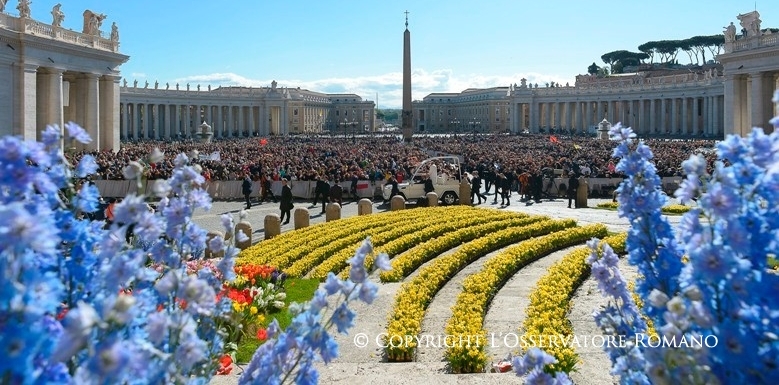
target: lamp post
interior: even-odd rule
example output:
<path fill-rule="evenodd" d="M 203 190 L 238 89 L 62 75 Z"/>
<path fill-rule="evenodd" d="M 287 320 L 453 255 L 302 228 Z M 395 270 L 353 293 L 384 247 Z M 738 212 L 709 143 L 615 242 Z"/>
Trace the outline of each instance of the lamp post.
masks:
<path fill-rule="evenodd" d="M 480 128 L 481 124 L 481 122 L 477 120 L 474 119 L 474 120 L 469 121 L 469 126 L 475 135 L 477 131 L 477 127 Z"/>
<path fill-rule="evenodd" d="M 458 130 L 460 123 L 460 121 L 456 118 L 455 118 L 451 121 L 450 122 L 450 129 L 451 131 L 451 126 L 454 126 L 455 130 L 455 131 L 459 131 Z"/>

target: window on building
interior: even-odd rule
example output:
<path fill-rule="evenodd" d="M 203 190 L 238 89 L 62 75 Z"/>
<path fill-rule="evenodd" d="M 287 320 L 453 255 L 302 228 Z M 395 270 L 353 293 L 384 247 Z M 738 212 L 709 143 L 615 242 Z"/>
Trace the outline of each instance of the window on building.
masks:
<path fill-rule="evenodd" d="M 298 115 L 298 110 L 297 108 L 293 110 L 293 115 L 296 116 Z"/>

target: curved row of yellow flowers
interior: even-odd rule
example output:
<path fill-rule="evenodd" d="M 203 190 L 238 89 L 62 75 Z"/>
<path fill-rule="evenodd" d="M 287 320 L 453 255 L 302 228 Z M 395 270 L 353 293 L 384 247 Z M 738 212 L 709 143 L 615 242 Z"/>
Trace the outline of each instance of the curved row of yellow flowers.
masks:
<path fill-rule="evenodd" d="M 571 307 L 570 300 L 577 289 L 590 274 L 590 267 L 586 261 L 591 251 L 587 246 L 576 249 L 567 254 L 559 261 L 549 267 L 546 274 L 539 279 L 534 289 L 529 296 L 530 302 L 526 310 L 525 321 L 519 332 L 524 330 L 523 341 L 548 341 L 552 339 L 547 336 L 553 336 L 558 340 L 569 338 L 574 335 L 572 325 L 567 316 Z M 546 352 L 554 356 L 558 362 L 551 367 L 555 371 L 564 371 L 569 374 L 579 360 L 572 345 L 558 343 L 541 346 Z M 616 235 L 606 237 L 600 242 L 609 244 L 617 254 L 624 252 L 627 233 L 621 233 Z"/>
<path fill-rule="evenodd" d="M 332 222 L 323 223 L 302 229 L 286 232 L 269 240 L 264 240 L 240 253 L 237 264 L 267 264 L 280 267 L 274 263 L 289 261 L 293 261 L 300 257 L 309 253 L 317 248 L 343 238 L 357 231 L 361 231 L 393 223 L 409 221 L 429 215 L 442 209 L 437 207 L 428 209 L 388 212 L 369 215 L 352 217 Z"/>
<path fill-rule="evenodd" d="M 416 348 L 416 343 L 412 340 L 408 342 L 408 336 L 417 336 L 421 329 L 421 324 L 426 310 L 432 299 L 442 286 L 464 267 L 480 257 L 498 249 L 523 240 L 576 226 L 576 222 L 572 220 L 548 220 L 521 227 L 512 227 L 472 241 L 461 246 L 457 251 L 437 258 L 420 270 L 418 275 L 403 284 L 395 298 L 395 304 L 388 321 L 387 332 L 384 337 L 384 341 L 387 347 L 385 351 L 390 361 L 412 361 Z"/>
<path fill-rule="evenodd" d="M 516 217 L 501 221 L 492 221 L 478 226 L 462 227 L 455 231 L 430 241 L 420 244 L 391 260 L 392 270 L 381 272 L 380 279 L 384 282 L 397 282 L 403 279 L 427 261 L 446 251 L 477 238 L 511 227 L 521 227 L 544 220 L 550 220 L 546 216 L 531 216 L 529 217 Z"/>
<path fill-rule="evenodd" d="M 683 214 L 689 211 L 692 207 L 680 204 L 669 204 L 661 208 L 661 212 L 664 214 Z M 618 209 L 618 202 L 605 202 L 597 204 L 596 208 L 614 209 Z"/>
<path fill-rule="evenodd" d="M 503 223 L 505 229 L 506 223 L 528 217 L 524 214 L 488 209 L 478 215 L 472 215 L 465 218 L 456 219 L 454 216 L 444 215 L 428 226 L 417 231 L 402 233 L 399 230 L 397 234 L 386 233 L 380 237 L 372 238 L 371 241 L 375 248 L 375 253 L 366 257 L 365 263 L 368 267 L 372 266 L 375 256 L 381 253 L 386 253 L 391 258 L 415 246 L 424 244 L 433 239 L 438 239 L 447 233 L 451 234 L 462 228 L 469 228 L 487 223 Z M 330 271 L 335 272 L 341 270 L 339 275 L 343 279 L 348 278 L 350 268 L 346 261 L 353 255 L 353 251 L 358 245 L 353 248 L 343 250 L 318 266 L 311 273 L 311 278 L 324 279 Z"/>
<path fill-rule="evenodd" d="M 446 356 L 453 373 L 476 373 L 483 372 L 487 361 L 487 332 L 483 327 L 484 317 L 492 299 L 504 284 L 524 266 L 556 250 L 584 242 L 593 237 L 605 236 L 607 232 L 605 225 L 595 224 L 582 227 L 570 228 L 541 237 L 528 240 L 507 249 L 486 261 L 479 272 L 469 275 L 463 282 L 462 289 L 452 310 L 453 314 L 445 328 L 447 336 L 458 342 L 447 347 Z"/>
<path fill-rule="evenodd" d="M 474 217 L 474 213 L 457 211 L 448 216 L 444 213 L 418 218 L 413 221 L 406 221 L 402 223 L 388 223 L 380 228 L 354 233 L 342 239 L 337 240 L 325 246 L 319 248 L 307 255 L 300 258 L 284 271 L 291 277 L 302 277 L 316 268 L 316 275 L 312 274 L 312 278 L 324 279 L 329 271 L 333 270 L 336 272 L 345 267 L 347 261 L 366 238 L 370 236 L 372 245 L 383 244 L 404 234 L 412 233 L 433 225 L 447 217 L 451 220 L 461 220 Z"/>

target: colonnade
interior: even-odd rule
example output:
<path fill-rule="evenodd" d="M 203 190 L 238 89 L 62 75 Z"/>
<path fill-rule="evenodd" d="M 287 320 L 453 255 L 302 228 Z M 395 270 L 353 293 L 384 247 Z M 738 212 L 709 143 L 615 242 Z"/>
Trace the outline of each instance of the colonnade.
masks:
<path fill-rule="evenodd" d="M 726 102 L 725 119 L 728 126 L 733 128 L 731 133 L 743 136 L 747 135 L 753 127 L 760 127 L 769 132 L 773 130 L 769 122 L 775 113 L 771 99 L 775 90 L 779 89 L 779 71 L 762 71 L 745 74 L 737 73 L 725 76 L 725 98 Z"/>
<path fill-rule="evenodd" d="M 534 101 L 525 103 L 519 102 L 514 107 L 515 115 L 513 121 L 517 131 L 543 132 L 550 133 L 556 132 L 587 133 L 604 119 L 613 124 L 620 123 L 624 126 L 630 126 L 638 135 L 660 135 L 702 137 L 723 137 L 723 109 L 724 99 L 722 95 L 707 95 L 690 97 L 680 96 L 678 97 L 645 98 L 624 100 L 568 101 Z"/>
<path fill-rule="evenodd" d="M 286 132 L 287 128 L 285 122 L 281 117 L 286 115 L 286 107 L 262 107 L 258 106 L 212 105 L 137 103 L 120 103 L 121 127 L 121 139 L 126 140 L 153 139 L 157 140 L 176 139 L 192 137 L 198 131 L 202 122 L 207 122 L 211 127 L 215 138 L 224 138 L 267 135 L 272 134 L 277 135 Z"/>

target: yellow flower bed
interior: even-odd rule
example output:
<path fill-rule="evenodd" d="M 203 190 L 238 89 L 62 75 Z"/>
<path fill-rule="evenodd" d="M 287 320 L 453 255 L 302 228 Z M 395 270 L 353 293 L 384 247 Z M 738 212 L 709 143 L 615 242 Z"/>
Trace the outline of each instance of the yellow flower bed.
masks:
<path fill-rule="evenodd" d="M 673 204 L 662 207 L 661 211 L 665 214 L 674 214 L 678 215 L 683 214 L 689 211 L 690 211 L 691 207 L 683 205 L 677 204 Z"/>
<path fill-rule="evenodd" d="M 420 270 L 419 274 L 402 285 L 395 298 L 395 304 L 390 316 L 384 341 L 387 346 L 385 350 L 389 361 L 412 361 L 417 344 L 413 340 L 399 345 L 398 341 L 404 341 L 419 334 L 426 309 L 432 299 L 441 287 L 459 271 L 472 262 L 482 256 L 501 248 L 528 238 L 542 235 L 576 226 L 576 222 L 572 220 L 549 220 L 522 227 L 512 227 L 475 240 L 462 245 L 457 251 L 437 258 Z"/>
<path fill-rule="evenodd" d="M 468 276 L 464 281 L 462 291 L 452 309 L 453 314 L 446 325 L 446 335 L 459 343 L 451 344 L 447 349 L 446 356 L 453 373 L 482 373 L 487 362 L 486 342 L 488 333 L 483 327 L 484 316 L 493 297 L 504 284 L 524 266 L 556 250 L 584 242 L 592 237 L 605 236 L 607 232 L 606 225 L 595 224 L 589 226 L 570 228 L 523 242 L 504 251 L 486 261 L 481 270 Z"/>
<path fill-rule="evenodd" d="M 526 311 L 526 316 L 524 324 L 520 331 L 524 330 L 523 341 L 549 341 L 548 335 L 557 338 L 565 338 L 573 336 L 573 327 L 567 316 L 571 306 L 570 300 L 576 290 L 589 275 L 590 267 L 586 261 L 591 252 L 587 246 L 576 249 L 564 256 L 561 260 L 550 267 L 545 275 L 538 280 L 535 290 L 529 295 L 530 303 Z M 558 363 L 552 366 L 553 370 L 569 373 L 578 362 L 578 358 L 573 347 L 560 343 L 556 345 L 545 343 L 543 349 L 557 359 Z M 602 242 L 608 243 L 618 254 L 624 252 L 626 237 L 627 233 L 623 233 L 604 238 Z"/>
<path fill-rule="evenodd" d="M 410 222 L 405 222 L 401 224 L 389 223 L 379 231 L 356 232 L 347 237 L 320 248 L 294 262 L 285 272 L 289 275 L 295 277 L 301 277 L 310 272 L 312 278 L 325 279 L 328 271 L 339 271 L 346 266 L 346 261 L 353 256 L 355 251 L 369 235 L 374 246 L 384 244 L 405 234 L 413 233 L 434 225 L 441 221 L 459 221 L 476 217 L 472 212 L 455 211 L 451 213 L 442 213 L 438 215 L 429 215 Z"/>
<path fill-rule="evenodd" d="M 248 249 L 239 255 L 239 262 L 245 264 L 259 260 L 266 264 L 281 268 L 287 267 L 294 261 L 320 248 L 343 239 L 357 232 L 361 232 L 385 226 L 392 223 L 404 223 L 416 220 L 431 215 L 439 215 L 443 210 L 439 208 L 430 208 L 418 210 L 404 210 L 365 216 L 357 216 L 333 222 L 329 222 L 310 227 L 316 227 L 316 231 L 307 231 L 309 228 L 286 232 L 277 237 L 262 242 Z"/>
<path fill-rule="evenodd" d="M 661 212 L 664 214 L 678 215 L 683 214 L 689 211 L 691 207 L 679 204 L 670 204 L 662 207 Z M 618 202 L 604 202 L 597 204 L 596 208 L 607 209 L 618 209 Z"/>
<path fill-rule="evenodd" d="M 604 202 L 596 205 L 596 208 L 611 209 L 617 209 L 618 207 L 618 202 Z"/>
<path fill-rule="evenodd" d="M 411 248 L 423 244 L 432 239 L 438 239 L 445 235 L 450 235 L 462 228 L 470 228 L 488 223 L 508 223 L 529 217 L 525 214 L 508 212 L 491 209 L 477 216 L 472 215 L 463 219 L 455 221 L 450 218 L 440 218 L 438 222 L 417 231 L 395 234 L 386 233 L 383 237 L 371 239 L 376 251 L 375 255 L 382 253 L 388 254 L 390 258 Z M 352 248 L 341 252 L 337 255 L 330 258 L 311 271 L 311 278 L 324 279 L 330 271 L 335 272 L 341 269 L 340 277 L 344 279 L 348 278 L 350 269 L 346 262 L 353 254 Z M 370 267 L 375 259 L 374 255 L 368 255 L 365 261 L 366 266 Z"/>
<path fill-rule="evenodd" d="M 380 276 L 381 282 L 398 282 L 406 277 L 424 263 L 436 256 L 446 251 L 477 238 L 490 235 L 497 231 L 510 227 L 520 227 L 544 220 L 548 220 L 548 217 L 539 216 L 511 218 L 505 221 L 493 221 L 478 226 L 464 227 L 445 235 L 418 245 L 391 260 L 392 270 L 382 272 Z"/>

